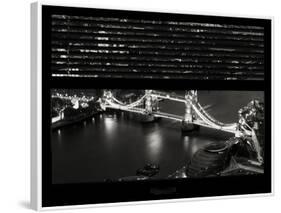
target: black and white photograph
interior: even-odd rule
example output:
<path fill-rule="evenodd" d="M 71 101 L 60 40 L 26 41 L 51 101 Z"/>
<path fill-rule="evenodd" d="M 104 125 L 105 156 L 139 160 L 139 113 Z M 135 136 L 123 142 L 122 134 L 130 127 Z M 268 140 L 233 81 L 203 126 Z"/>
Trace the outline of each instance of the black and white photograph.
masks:
<path fill-rule="evenodd" d="M 165 1 L 161 0 L 104 0 L 100 1 L 82 0 L 34 0 L 30 1 L 11 0 L 2 2 L 1 9 L 1 141 L 0 212 L 24 213 L 32 211 L 116 213 L 158 213 L 184 212 L 199 213 L 276 212 L 280 207 L 281 190 L 279 182 L 281 178 L 280 156 L 281 144 L 279 138 L 280 115 L 281 67 L 279 58 L 281 54 L 281 15 L 279 1 L 209 0 L 186 1 L 182 0 Z"/>
<path fill-rule="evenodd" d="M 53 89 L 51 99 L 52 133 L 51 141 L 52 153 L 53 183 L 128 181 L 163 179 L 207 177 L 235 175 L 254 175 L 263 173 L 264 123 L 264 93 L 259 91 L 198 91 L 194 90 L 182 91 L 132 90 L 59 89 Z"/>
<path fill-rule="evenodd" d="M 267 193 L 271 191 L 271 66 L 271 20 L 263 19 L 153 12 L 73 7 L 50 6 L 42 6 L 42 203 L 44 207 L 73 205 L 188 198 Z"/>

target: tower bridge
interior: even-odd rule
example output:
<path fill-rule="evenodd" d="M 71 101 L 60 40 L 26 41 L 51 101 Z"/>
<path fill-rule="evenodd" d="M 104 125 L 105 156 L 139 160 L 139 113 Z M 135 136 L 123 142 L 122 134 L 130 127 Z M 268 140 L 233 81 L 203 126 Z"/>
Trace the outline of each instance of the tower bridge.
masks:
<path fill-rule="evenodd" d="M 238 123 L 234 123 L 226 124 L 218 121 L 206 112 L 204 108 L 200 104 L 198 101 L 197 91 L 191 90 L 186 92 L 185 96 L 176 95 L 153 90 L 146 90 L 144 95 L 134 102 L 128 104 L 121 101 L 114 97 L 111 91 L 107 90 L 104 94 L 101 100 L 101 107 L 104 111 L 108 108 L 137 113 L 145 115 L 149 115 L 155 117 L 155 118 L 159 117 L 173 120 L 182 122 L 183 130 L 191 130 L 195 126 L 202 126 L 219 130 L 232 133 L 236 135 L 241 134 Z M 185 104 L 185 112 L 183 116 L 161 112 L 157 106 L 160 99 L 173 101 L 183 103 Z M 252 134 L 249 132 L 244 130 L 243 134 Z"/>
<path fill-rule="evenodd" d="M 208 113 L 201 105 L 198 100 L 198 95 L 196 90 L 192 90 L 186 91 L 185 96 L 182 96 L 171 93 L 167 93 L 159 91 L 153 90 L 145 90 L 145 94 L 135 101 L 131 103 L 126 103 L 121 101 L 116 98 L 110 90 L 105 90 L 103 95 L 100 101 L 100 105 L 103 110 L 109 109 L 113 109 L 141 114 L 148 116 L 152 120 L 156 118 L 163 118 L 172 120 L 182 122 L 182 131 L 189 131 L 193 130 L 197 127 L 201 126 L 226 132 L 234 134 L 236 138 L 237 137 L 246 139 L 245 141 L 249 142 L 257 154 L 257 158 L 259 162 L 263 161 L 260 151 L 261 149 L 256 136 L 255 130 L 249 126 L 245 120 L 241 116 L 237 123 L 224 123 L 217 120 Z M 161 100 L 169 100 L 180 103 L 185 104 L 185 111 L 183 116 L 181 116 L 159 111 L 158 102 Z"/>

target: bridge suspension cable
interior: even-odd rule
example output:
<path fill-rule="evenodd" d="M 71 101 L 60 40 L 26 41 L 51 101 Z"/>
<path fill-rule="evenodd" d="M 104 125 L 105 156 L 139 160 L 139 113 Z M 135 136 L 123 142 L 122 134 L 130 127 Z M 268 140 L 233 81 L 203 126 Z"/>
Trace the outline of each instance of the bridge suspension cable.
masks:
<path fill-rule="evenodd" d="M 107 108 L 118 109 L 126 111 L 138 113 L 143 114 L 145 114 L 145 110 L 141 108 L 133 107 L 134 108 L 129 108 L 125 106 L 118 104 L 112 102 L 108 100 L 106 100 L 106 103 L 109 105 L 105 107 Z"/>
<path fill-rule="evenodd" d="M 119 100 L 113 96 L 111 98 L 120 105 L 124 107 L 131 108 L 135 107 L 141 104 L 141 103 L 144 99 L 146 96 L 147 95 L 143 95 L 141 98 L 134 102 L 129 104 L 125 104 L 125 103 Z"/>
<path fill-rule="evenodd" d="M 202 112 L 202 114 L 208 118 L 210 120 L 218 125 L 223 126 L 229 126 L 231 127 L 237 124 L 235 123 L 223 123 L 219 121 L 214 118 L 208 113 L 207 113 L 203 107 L 201 106 L 199 102 L 195 102 L 198 104 L 196 104 L 201 112 Z"/>
<path fill-rule="evenodd" d="M 230 124 L 226 124 L 226 125 L 220 122 L 218 122 L 214 119 L 210 119 L 210 117 L 200 105 L 198 107 L 198 102 L 195 106 L 194 103 L 191 103 L 193 108 L 198 116 L 206 123 L 211 126 L 215 126 L 217 128 L 221 129 L 232 130 L 236 129 L 237 125 L 236 123 Z"/>
<path fill-rule="evenodd" d="M 122 102 L 117 99 L 113 96 L 111 98 L 116 102 L 121 105 L 125 105 L 126 104 Z"/>

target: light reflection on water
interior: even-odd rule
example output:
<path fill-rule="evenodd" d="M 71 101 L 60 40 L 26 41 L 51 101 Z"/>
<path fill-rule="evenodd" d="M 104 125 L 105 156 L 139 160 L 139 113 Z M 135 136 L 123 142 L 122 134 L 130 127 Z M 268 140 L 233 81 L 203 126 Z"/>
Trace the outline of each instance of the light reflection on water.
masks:
<path fill-rule="evenodd" d="M 119 137 L 116 134 L 116 130 L 118 123 L 117 123 L 118 121 L 111 115 L 104 116 L 104 115 L 102 116 L 104 131 L 104 141 L 103 139 L 104 144 L 109 152 L 111 153 L 113 148 L 116 143 L 116 137 Z"/>
<path fill-rule="evenodd" d="M 190 140 L 189 136 L 185 136 L 183 139 L 183 143 L 185 151 L 188 152 L 190 148 Z"/>
<path fill-rule="evenodd" d="M 103 118 L 104 122 L 104 126 L 106 131 L 108 135 L 112 135 L 113 132 L 116 127 L 117 124 L 115 120 L 111 117 L 105 117 Z"/>
<path fill-rule="evenodd" d="M 163 146 L 162 135 L 160 132 L 161 131 L 154 131 L 150 133 L 145 137 L 145 142 L 147 146 L 146 149 L 146 151 L 148 154 L 149 161 L 153 163 L 157 163 L 158 159 L 159 159 L 159 155 L 161 155 L 162 147 Z"/>

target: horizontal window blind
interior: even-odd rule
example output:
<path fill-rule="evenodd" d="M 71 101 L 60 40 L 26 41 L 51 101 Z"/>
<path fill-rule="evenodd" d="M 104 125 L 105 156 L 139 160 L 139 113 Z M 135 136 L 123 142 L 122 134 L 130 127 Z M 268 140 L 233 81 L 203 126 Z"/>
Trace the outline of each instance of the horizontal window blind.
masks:
<path fill-rule="evenodd" d="M 264 80 L 264 27 L 227 24 L 219 24 L 176 21 L 139 19 L 108 17 L 97 17 L 62 15 L 51 15 L 51 68 L 52 76 L 59 77 L 90 77 L 135 78 L 170 78 L 203 79 Z"/>

